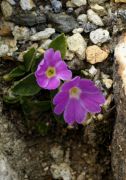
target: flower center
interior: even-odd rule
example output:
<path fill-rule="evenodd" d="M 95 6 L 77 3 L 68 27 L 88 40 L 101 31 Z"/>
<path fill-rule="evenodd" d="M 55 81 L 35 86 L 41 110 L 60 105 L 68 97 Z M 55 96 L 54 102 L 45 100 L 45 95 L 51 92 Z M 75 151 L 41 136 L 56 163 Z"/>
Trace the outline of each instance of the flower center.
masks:
<path fill-rule="evenodd" d="M 49 78 L 51 78 L 55 76 L 56 75 L 56 71 L 54 67 L 48 67 L 46 71 L 46 76 Z"/>
<path fill-rule="evenodd" d="M 80 96 L 81 91 L 78 87 L 74 87 L 69 90 L 70 97 L 79 98 Z"/>

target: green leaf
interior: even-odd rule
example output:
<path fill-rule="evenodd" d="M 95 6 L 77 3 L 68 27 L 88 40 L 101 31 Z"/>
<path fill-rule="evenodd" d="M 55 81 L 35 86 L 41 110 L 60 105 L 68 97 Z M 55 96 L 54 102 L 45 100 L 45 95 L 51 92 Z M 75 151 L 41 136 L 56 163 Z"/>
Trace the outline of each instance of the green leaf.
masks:
<path fill-rule="evenodd" d="M 50 101 L 45 101 L 31 100 L 25 97 L 21 97 L 23 98 L 20 98 L 20 102 L 22 105 L 22 107 L 24 114 L 32 114 L 36 113 L 38 116 L 38 113 L 42 113 L 49 110 L 51 108 L 51 104 Z"/>
<path fill-rule="evenodd" d="M 62 58 L 64 59 L 66 54 L 67 48 L 67 41 L 65 36 L 63 33 L 57 37 L 50 43 L 49 48 L 53 48 L 55 50 L 59 50 L 61 53 Z"/>
<path fill-rule="evenodd" d="M 4 80 L 6 81 L 10 81 L 14 78 L 16 78 L 24 75 L 25 73 L 25 67 L 22 65 L 19 66 L 15 68 L 9 73 L 3 76 Z"/>
<path fill-rule="evenodd" d="M 50 101 L 43 101 L 33 100 L 31 97 L 29 100 L 29 97 L 21 97 L 20 100 L 21 105 L 25 120 L 24 122 L 26 127 L 30 129 L 30 130 L 32 129 L 36 129 L 38 133 L 42 135 L 46 134 L 49 127 L 47 122 L 47 118 L 46 120 L 45 116 L 47 113 L 51 108 L 51 106 Z"/>
<path fill-rule="evenodd" d="M 42 59 L 42 55 L 38 54 L 40 55 L 36 55 L 34 58 L 34 59 L 31 69 L 32 72 L 36 72 L 34 71 L 36 70 L 39 63 Z"/>
<path fill-rule="evenodd" d="M 25 53 L 23 57 L 24 61 L 25 68 L 26 72 L 30 71 L 31 68 L 34 61 L 35 52 L 36 52 L 35 48 L 31 48 L 30 50 Z"/>
<path fill-rule="evenodd" d="M 19 102 L 20 99 L 19 96 L 17 96 L 13 95 L 12 91 L 9 89 L 6 95 L 3 96 L 3 98 L 4 102 L 12 104 Z"/>
<path fill-rule="evenodd" d="M 36 94 L 40 91 L 40 88 L 37 84 L 35 77 L 33 73 L 32 73 L 28 75 L 22 79 L 18 81 L 13 85 L 11 89 L 14 95 L 25 96 L 32 96 Z"/>

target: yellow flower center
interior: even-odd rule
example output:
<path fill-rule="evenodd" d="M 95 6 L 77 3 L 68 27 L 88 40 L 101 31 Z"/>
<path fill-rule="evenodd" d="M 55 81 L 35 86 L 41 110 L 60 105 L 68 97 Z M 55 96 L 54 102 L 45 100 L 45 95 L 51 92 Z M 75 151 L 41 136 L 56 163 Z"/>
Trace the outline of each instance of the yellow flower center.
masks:
<path fill-rule="evenodd" d="M 56 75 L 56 71 L 54 67 L 48 67 L 48 69 L 46 71 L 46 76 L 49 78 L 51 78 L 55 76 Z"/>
<path fill-rule="evenodd" d="M 69 94 L 70 92 L 70 97 L 79 98 L 80 94 L 80 92 L 81 92 L 79 88 L 75 87 L 74 87 L 70 89 Z"/>

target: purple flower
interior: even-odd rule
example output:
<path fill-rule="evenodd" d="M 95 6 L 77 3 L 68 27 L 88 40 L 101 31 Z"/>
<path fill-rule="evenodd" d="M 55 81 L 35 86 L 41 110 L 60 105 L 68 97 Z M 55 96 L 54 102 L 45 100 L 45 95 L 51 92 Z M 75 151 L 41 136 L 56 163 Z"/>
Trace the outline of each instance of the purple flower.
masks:
<path fill-rule="evenodd" d="M 44 57 L 40 63 L 39 64 L 37 69 L 35 73 L 36 80 L 38 84 L 41 88 L 48 89 L 48 90 L 55 89 L 60 85 L 60 80 L 70 80 L 72 77 L 72 72 L 69 70 L 68 69 L 66 63 L 62 60 L 60 51 L 55 51 L 51 48 L 52 49 L 48 49 L 44 54 Z"/>
<path fill-rule="evenodd" d="M 70 82 L 65 82 L 61 87 L 60 92 L 58 92 L 55 96 L 53 100 L 53 103 L 55 106 L 54 112 L 58 115 L 59 115 L 64 112 L 64 117 L 65 121 L 69 124 L 73 124 L 75 122 L 80 123 L 84 121 L 88 112 L 91 113 L 97 113 L 101 111 L 100 105 L 104 104 L 105 100 L 105 98 L 102 94 L 102 93 L 94 84 L 91 80 L 83 79 L 77 76 L 69 81 Z"/>

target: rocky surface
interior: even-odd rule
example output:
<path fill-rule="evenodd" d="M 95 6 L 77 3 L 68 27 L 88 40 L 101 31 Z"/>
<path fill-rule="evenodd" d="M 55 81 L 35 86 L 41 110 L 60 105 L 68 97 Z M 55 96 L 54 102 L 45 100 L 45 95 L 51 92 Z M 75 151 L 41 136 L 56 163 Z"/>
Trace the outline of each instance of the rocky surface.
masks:
<path fill-rule="evenodd" d="M 53 0 L 49 1 L 29 0 L 0 0 L 0 66 L 1 86 L 0 84 L 1 104 L 0 133 L 1 137 L 0 142 L 0 168 L 0 179 L 4 179 L 8 180 L 16 178 L 20 180 L 45 180 L 49 179 L 78 180 L 100 180 L 104 179 L 109 180 L 113 179 L 111 168 L 111 162 L 112 164 L 115 179 L 122 180 L 126 178 L 125 169 L 125 131 L 123 127 L 125 126 L 125 106 L 121 107 L 121 103 L 125 105 L 125 64 L 122 58 L 125 54 L 123 47 L 118 45 L 119 51 L 116 55 L 116 59 L 119 59 L 120 69 L 117 64 L 113 74 L 114 55 L 114 50 L 117 43 L 117 39 L 121 33 L 126 31 L 126 13 L 125 0 L 117 0 L 113 1 L 103 0 Z M 81 74 L 82 77 L 92 79 L 98 87 L 100 87 L 106 97 L 106 101 L 100 114 L 89 116 L 86 122 L 83 126 L 67 127 L 54 125 L 48 135 L 44 137 L 39 136 L 26 129 L 23 122 L 20 107 L 17 107 L 3 103 L 2 97 L 9 85 L 1 80 L 3 75 L 7 72 L 20 61 L 22 61 L 24 52 L 31 47 L 37 48 L 37 52 L 42 53 L 47 49 L 51 41 L 62 32 L 66 34 L 68 45 L 67 53 L 65 59 L 69 67 L 75 75 Z M 117 106 L 117 119 L 114 132 L 112 147 L 112 162 L 111 159 L 111 147 L 112 135 L 116 113 Z M 116 103 L 113 100 L 113 76 L 114 76 L 114 95 Z"/>
<path fill-rule="evenodd" d="M 125 162 L 126 156 L 126 148 L 125 144 L 126 136 L 126 131 L 125 127 L 126 121 L 126 103 L 125 99 L 126 93 L 126 80 L 125 82 L 126 77 L 125 73 L 126 69 L 126 63 L 125 65 L 126 57 L 126 50 L 125 52 L 126 46 L 126 34 L 123 34 L 115 49 L 115 64 L 114 83 L 114 94 L 115 100 L 117 107 L 117 115 L 113 137 L 112 146 L 112 165 L 115 179 L 117 180 L 121 180 L 125 179 L 126 175 L 125 169 L 126 167 L 126 160 Z"/>

